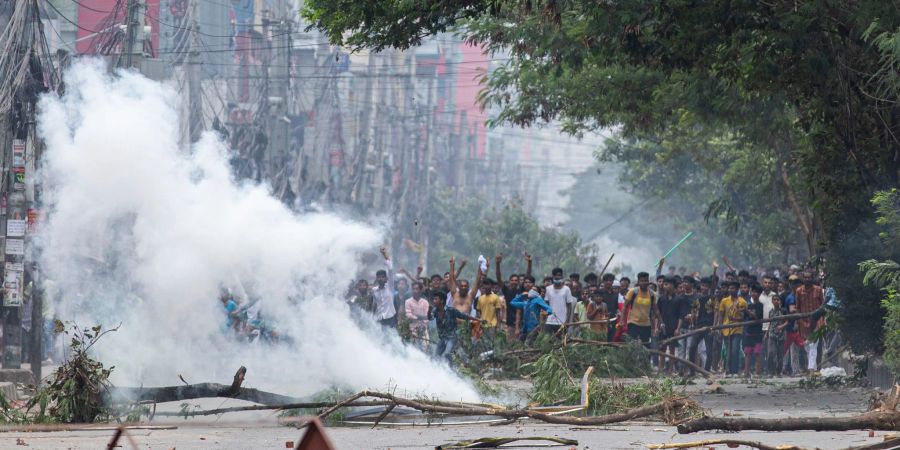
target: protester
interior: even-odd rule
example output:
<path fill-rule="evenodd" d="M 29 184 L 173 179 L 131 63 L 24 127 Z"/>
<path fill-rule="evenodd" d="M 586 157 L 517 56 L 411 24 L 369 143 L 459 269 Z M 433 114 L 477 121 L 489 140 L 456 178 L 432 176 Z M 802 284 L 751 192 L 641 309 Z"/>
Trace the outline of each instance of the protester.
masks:
<path fill-rule="evenodd" d="M 475 296 L 479 289 L 481 284 L 483 274 L 479 266 L 476 270 L 476 275 L 474 288 L 470 289 L 468 280 L 457 280 L 458 274 L 455 265 L 455 258 L 451 258 L 449 262 L 450 266 L 449 279 L 448 283 L 449 291 L 448 295 L 452 298 L 452 307 L 465 314 L 470 314 Z M 465 260 L 462 264 L 465 265 Z"/>
<path fill-rule="evenodd" d="M 765 331 L 766 345 L 766 357 L 767 373 L 771 376 L 781 377 L 782 373 L 782 368 L 784 352 L 785 330 L 787 326 L 787 322 L 771 322 L 769 328 Z M 767 317 L 773 319 L 784 315 L 781 298 L 779 295 L 773 295 L 772 300 L 773 306 Z"/>
<path fill-rule="evenodd" d="M 744 357 L 744 378 L 750 378 L 752 373 L 760 377 L 762 368 L 762 342 L 763 332 L 761 324 L 754 324 L 745 326 L 743 339 Z M 756 283 L 750 287 L 750 300 L 748 303 L 744 318 L 745 321 L 752 321 L 764 318 L 764 307 L 759 299 L 764 289 Z"/>
<path fill-rule="evenodd" d="M 718 302 L 711 292 L 711 278 L 702 278 L 700 282 L 700 293 L 692 301 L 690 329 L 695 330 L 711 326 L 716 322 L 716 313 L 718 309 Z M 705 369 L 710 370 L 714 360 L 713 355 L 713 335 L 708 331 L 704 331 L 690 337 L 688 341 L 689 353 L 689 360 L 699 365 Z M 690 368 L 690 374 L 694 375 L 694 369 Z"/>
<path fill-rule="evenodd" d="M 805 347 L 805 342 L 798 330 L 796 319 L 787 322 L 786 332 L 784 364 L 790 366 L 790 371 L 784 370 L 784 372 L 794 376 L 801 374 L 800 357 L 800 350 Z M 785 285 L 784 302 L 789 314 L 797 313 L 795 291 L 801 283 L 798 275 L 792 273 L 789 277 L 789 283 Z"/>
<path fill-rule="evenodd" d="M 428 324 L 430 307 L 428 302 L 422 295 L 424 288 L 423 283 L 417 281 L 412 284 L 411 295 L 405 302 L 405 316 L 408 321 L 410 330 L 411 336 L 415 344 L 420 347 L 423 351 L 427 351 L 429 344 Z"/>
<path fill-rule="evenodd" d="M 531 287 L 527 293 L 519 294 L 510 304 L 512 307 L 523 310 L 522 319 L 522 328 L 520 336 L 520 340 L 525 341 L 530 343 L 536 336 L 535 332 L 541 329 L 541 311 L 545 312 L 549 315 L 553 315 L 554 311 L 544 300 L 540 295 L 536 288 Z M 526 288 L 529 282 L 533 287 L 534 278 L 530 276 L 526 276 Z"/>
<path fill-rule="evenodd" d="M 506 305 L 502 298 L 498 295 L 499 287 L 494 284 L 493 280 L 487 278 L 482 282 L 485 293 L 478 297 L 476 309 L 478 318 L 482 320 L 485 331 L 493 335 L 496 331 L 497 327 L 501 324 L 501 318 L 505 318 L 505 311 Z"/>
<path fill-rule="evenodd" d="M 387 248 L 382 247 L 380 251 L 385 263 L 387 270 L 381 269 L 376 272 L 375 286 L 372 290 L 372 294 L 374 299 L 375 309 L 374 315 L 376 320 L 383 326 L 387 328 L 397 328 L 397 318 L 394 300 L 393 266 L 387 252 Z"/>
<path fill-rule="evenodd" d="M 508 281 L 504 283 L 501 271 L 501 265 L 504 259 L 502 254 L 495 256 L 495 266 L 497 281 L 505 303 L 505 310 L 506 314 L 505 321 L 508 336 L 512 339 L 517 339 L 521 321 L 521 311 L 510 306 L 513 299 L 523 291 L 520 285 L 525 276 L 531 276 L 532 266 L 532 257 L 526 253 L 524 257 L 527 267 L 525 275 L 520 277 L 519 275 L 514 273 L 510 275 Z"/>
<path fill-rule="evenodd" d="M 668 353 L 673 355 L 677 355 L 678 341 L 665 342 L 679 333 L 682 323 L 682 319 L 680 315 L 680 307 L 674 286 L 675 280 L 673 277 L 665 277 L 662 283 L 662 288 L 657 301 L 661 319 L 660 330 L 658 335 L 661 342 L 659 350 L 663 353 Z M 659 358 L 659 373 L 671 373 L 674 369 L 674 360 L 663 357 Z M 674 272 L 674 266 L 669 269 Z"/>
<path fill-rule="evenodd" d="M 355 309 L 371 316 L 375 311 L 375 305 L 374 298 L 369 287 L 368 281 L 364 279 L 359 279 L 356 285 L 356 293 L 349 299 L 348 303 Z"/>
<path fill-rule="evenodd" d="M 555 313 L 550 313 L 545 323 L 544 328 L 548 334 L 555 335 L 566 324 L 570 322 L 574 311 L 574 307 L 576 300 L 572 294 L 570 288 L 564 284 L 563 273 L 562 268 L 554 268 L 552 272 L 551 285 L 546 288 L 546 300 L 550 307 Z"/>
<path fill-rule="evenodd" d="M 678 315 L 680 323 L 676 335 L 682 335 L 686 334 L 693 328 L 692 325 L 696 320 L 694 312 L 694 303 L 696 296 L 694 292 L 695 280 L 693 277 L 688 275 L 681 278 L 679 294 L 676 298 L 676 302 L 678 306 Z M 678 358 L 689 360 L 689 347 L 691 340 L 687 339 L 679 341 L 678 346 Z M 682 365 L 680 373 L 683 375 L 687 373 L 688 367 Z"/>
<path fill-rule="evenodd" d="M 728 295 L 721 299 L 719 308 L 720 312 L 720 321 L 717 325 L 726 325 L 742 321 L 744 316 L 744 312 L 747 308 L 747 302 L 738 293 L 740 283 L 734 280 L 728 284 Z M 738 374 L 740 370 L 741 339 L 743 331 L 742 327 L 723 328 L 720 333 L 723 337 L 727 354 L 726 358 L 726 374 L 733 376 Z"/>
<path fill-rule="evenodd" d="M 625 310 L 622 318 L 627 325 L 627 333 L 630 338 L 642 342 L 645 346 L 649 346 L 651 334 L 655 323 L 659 320 L 660 314 L 655 293 L 650 290 L 649 285 L 649 274 L 646 272 L 642 272 L 637 275 L 637 287 L 629 292 L 625 300 Z"/>
<path fill-rule="evenodd" d="M 452 354 L 456 346 L 458 337 L 457 332 L 458 325 L 456 320 L 468 320 L 476 323 L 478 319 L 462 313 L 452 307 L 447 307 L 444 294 L 439 293 L 435 293 L 432 298 L 432 302 L 434 306 L 434 316 L 437 324 L 438 336 L 438 343 L 435 349 L 435 355 L 440 358 L 452 359 Z"/>
<path fill-rule="evenodd" d="M 619 292 L 613 285 L 615 281 L 615 275 L 608 273 L 602 276 L 602 288 L 598 290 L 596 295 L 598 303 L 603 309 L 597 310 L 589 311 L 589 320 L 597 320 L 606 319 L 608 324 L 597 324 L 596 328 L 592 323 L 592 330 L 599 331 L 605 328 L 607 335 L 607 341 L 611 342 L 614 341 L 616 330 L 616 324 L 619 320 L 619 301 L 622 296 Z"/>
<path fill-rule="evenodd" d="M 814 284 L 813 273 L 807 270 L 802 273 L 802 284 L 795 289 L 795 304 L 792 312 L 803 313 L 811 313 L 819 309 L 824 304 L 824 292 L 822 288 Z M 797 328 L 801 339 L 806 342 L 804 346 L 807 354 L 807 372 L 816 372 L 819 340 L 813 340 L 812 335 L 821 322 L 821 318 L 814 316 L 797 320 Z"/>

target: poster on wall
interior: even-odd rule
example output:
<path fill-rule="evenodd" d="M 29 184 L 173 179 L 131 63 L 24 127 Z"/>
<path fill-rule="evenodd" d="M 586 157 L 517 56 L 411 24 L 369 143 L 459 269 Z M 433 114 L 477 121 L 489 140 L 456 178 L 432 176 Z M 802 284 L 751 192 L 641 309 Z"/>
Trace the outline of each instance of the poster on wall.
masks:
<path fill-rule="evenodd" d="M 36 208 L 29 208 L 27 211 L 27 232 L 30 234 L 35 234 L 40 220 L 40 210 Z"/>
<path fill-rule="evenodd" d="M 12 169 L 13 173 L 13 182 L 14 182 L 13 186 L 15 190 L 25 190 L 25 167 L 17 167 Z"/>
<path fill-rule="evenodd" d="M 3 282 L 4 295 L 3 302 L 3 306 L 21 306 L 22 304 L 24 277 L 24 266 L 20 263 L 5 263 L 5 274 Z"/>
<path fill-rule="evenodd" d="M 24 256 L 24 239 L 6 239 L 6 255 L 13 255 Z"/>
<path fill-rule="evenodd" d="M 24 168 L 26 163 L 25 158 L 25 142 L 22 140 L 14 140 L 12 145 L 13 151 L 13 158 L 12 167 L 17 168 Z"/>
<path fill-rule="evenodd" d="M 27 226 L 27 221 L 23 219 L 18 220 L 14 219 L 7 220 L 7 224 L 6 237 L 23 237 L 25 234 Z"/>

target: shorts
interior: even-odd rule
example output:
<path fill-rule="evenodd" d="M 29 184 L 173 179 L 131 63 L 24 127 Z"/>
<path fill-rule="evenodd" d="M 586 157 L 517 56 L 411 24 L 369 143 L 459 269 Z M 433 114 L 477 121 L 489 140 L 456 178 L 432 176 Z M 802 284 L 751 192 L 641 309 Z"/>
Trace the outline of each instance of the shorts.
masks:
<path fill-rule="evenodd" d="M 791 344 L 797 345 L 799 347 L 803 347 L 805 344 L 805 340 L 801 337 L 799 332 L 793 331 L 795 332 L 790 332 L 786 333 L 785 350 L 789 348 Z"/>
<path fill-rule="evenodd" d="M 744 354 L 747 355 L 751 355 L 753 354 L 758 355 L 762 353 L 762 343 L 756 343 L 751 346 L 745 346 L 744 349 Z"/>
<path fill-rule="evenodd" d="M 627 333 L 633 340 L 639 340 L 646 345 L 649 345 L 651 334 L 651 326 L 641 326 L 632 324 L 628 324 Z"/>

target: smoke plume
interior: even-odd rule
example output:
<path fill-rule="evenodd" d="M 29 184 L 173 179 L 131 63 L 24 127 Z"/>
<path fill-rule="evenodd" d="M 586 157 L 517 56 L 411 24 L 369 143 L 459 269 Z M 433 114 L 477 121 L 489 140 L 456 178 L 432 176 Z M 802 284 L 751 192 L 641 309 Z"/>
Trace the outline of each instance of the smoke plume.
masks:
<path fill-rule="evenodd" d="M 60 295 L 57 316 L 88 326 L 101 323 L 106 329 L 121 322 L 120 331 L 106 336 L 97 347 L 98 355 L 107 365 L 115 365 L 114 381 L 120 384 L 176 385 L 180 373 L 191 382 L 212 381 L 227 382 L 240 364 L 248 367 L 248 384 L 301 396 L 332 386 L 349 389 L 396 387 L 409 391 L 470 400 L 478 397 L 472 388 L 453 373 L 374 325 L 359 327 L 341 298 L 348 280 L 358 272 L 361 252 L 376 250 L 383 238 L 378 230 L 328 214 L 296 215 L 270 196 L 264 186 L 233 181 L 223 144 L 208 133 L 188 151 L 179 150 L 178 97 L 175 91 L 130 71 L 109 76 L 99 62 L 78 62 L 67 74 L 65 96 L 44 96 L 39 105 L 39 131 L 46 144 L 43 177 L 48 216 L 40 234 L 43 273 Z M 224 338 L 225 315 L 217 293 L 221 285 L 245 289 L 261 299 L 264 318 L 274 319 L 280 334 L 293 338 L 285 345 L 238 344 Z"/>

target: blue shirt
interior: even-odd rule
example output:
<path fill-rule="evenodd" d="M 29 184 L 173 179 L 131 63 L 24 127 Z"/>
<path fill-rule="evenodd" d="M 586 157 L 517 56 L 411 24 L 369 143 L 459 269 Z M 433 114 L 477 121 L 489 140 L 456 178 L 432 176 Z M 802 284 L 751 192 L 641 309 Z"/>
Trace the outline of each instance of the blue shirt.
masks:
<path fill-rule="evenodd" d="M 226 313 L 226 320 L 224 330 L 226 332 L 232 328 L 233 324 L 233 318 L 232 313 L 237 310 L 238 307 L 236 302 L 233 300 L 229 300 L 224 306 Z"/>
<path fill-rule="evenodd" d="M 790 306 L 796 304 L 796 297 L 792 291 L 786 298 L 784 302 L 784 309 L 786 313 L 790 314 Z M 796 324 L 794 320 L 790 320 L 785 328 L 785 332 L 792 332 L 796 331 Z"/>
<path fill-rule="evenodd" d="M 526 292 L 514 298 L 510 303 L 512 307 L 523 310 L 522 328 L 525 333 L 529 333 L 540 325 L 540 310 L 542 309 L 550 315 L 554 314 L 551 308 L 541 297 L 528 298 Z"/>

